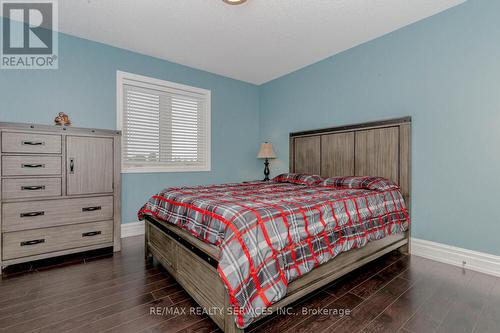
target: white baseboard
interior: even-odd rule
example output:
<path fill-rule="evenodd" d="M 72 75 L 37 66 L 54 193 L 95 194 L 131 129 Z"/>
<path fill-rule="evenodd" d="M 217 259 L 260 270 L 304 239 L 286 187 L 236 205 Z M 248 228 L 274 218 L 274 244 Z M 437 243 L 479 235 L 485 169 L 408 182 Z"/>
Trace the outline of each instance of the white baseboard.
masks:
<path fill-rule="evenodd" d="M 121 225 L 121 238 L 143 235 L 145 234 L 145 226 L 144 222 L 134 222 L 130 223 L 126 223 Z"/>
<path fill-rule="evenodd" d="M 483 273 L 496 276 L 500 276 L 500 256 L 465 249 L 434 242 L 413 238 L 411 238 L 411 254 L 419 256 L 444 263 L 462 267 Z"/>

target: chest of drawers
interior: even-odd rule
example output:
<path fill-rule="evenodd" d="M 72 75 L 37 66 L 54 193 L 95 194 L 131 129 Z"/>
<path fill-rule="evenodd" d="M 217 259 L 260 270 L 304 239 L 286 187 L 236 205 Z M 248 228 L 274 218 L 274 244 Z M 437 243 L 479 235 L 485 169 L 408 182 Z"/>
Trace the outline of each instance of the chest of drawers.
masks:
<path fill-rule="evenodd" d="M 0 123 L 0 270 L 9 265 L 105 247 L 113 247 L 114 251 L 120 251 L 120 198 L 121 132 L 113 130 L 103 130 L 28 124 Z"/>

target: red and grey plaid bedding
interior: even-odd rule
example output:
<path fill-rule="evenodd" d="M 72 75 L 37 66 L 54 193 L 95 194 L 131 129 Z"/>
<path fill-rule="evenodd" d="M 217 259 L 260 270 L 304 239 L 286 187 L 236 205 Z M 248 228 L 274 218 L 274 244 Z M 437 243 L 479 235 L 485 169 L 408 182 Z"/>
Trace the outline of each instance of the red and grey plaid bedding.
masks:
<path fill-rule="evenodd" d="M 245 328 L 267 307 L 284 297 L 289 283 L 343 252 L 366 245 L 370 241 L 407 230 L 409 219 L 402 196 L 397 186 L 381 178 L 348 177 L 323 180 L 320 184 L 308 185 L 278 181 L 175 188 L 166 189 L 151 198 L 138 213 L 141 220 L 148 215 L 183 228 L 202 240 L 221 247 L 218 271 L 229 292 L 238 327 Z"/>

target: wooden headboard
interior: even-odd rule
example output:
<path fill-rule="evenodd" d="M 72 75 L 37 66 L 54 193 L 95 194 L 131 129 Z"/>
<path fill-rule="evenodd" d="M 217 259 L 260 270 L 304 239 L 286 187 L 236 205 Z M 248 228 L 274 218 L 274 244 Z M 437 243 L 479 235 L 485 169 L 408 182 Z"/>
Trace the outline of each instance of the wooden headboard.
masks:
<path fill-rule="evenodd" d="M 409 204 L 409 199 L 411 187 L 411 117 L 395 119 L 300 132 L 290 133 L 290 172 L 318 174 L 324 177 L 345 176 L 379 176 L 387 178 L 399 184 L 403 195 Z"/>

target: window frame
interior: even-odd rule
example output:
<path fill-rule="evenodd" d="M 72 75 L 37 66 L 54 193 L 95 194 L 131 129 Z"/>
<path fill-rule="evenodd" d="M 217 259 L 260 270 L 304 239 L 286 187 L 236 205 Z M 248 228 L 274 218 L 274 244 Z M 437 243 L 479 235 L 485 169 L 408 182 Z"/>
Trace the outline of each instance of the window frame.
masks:
<path fill-rule="evenodd" d="M 156 166 L 145 165 L 141 166 L 128 166 L 124 163 L 123 156 L 124 140 L 122 140 L 121 147 L 121 173 L 159 173 L 182 172 L 207 172 L 211 171 L 211 91 L 206 89 L 191 86 L 131 73 L 121 71 L 117 71 L 116 77 L 117 99 L 117 129 L 121 131 L 123 130 L 124 85 L 129 81 L 137 81 L 146 86 L 157 87 L 169 89 L 182 90 L 192 93 L 203 95 L 206 99 L 206 115 L 207 119 L 206 138 L 207 159 L 204 165 L 196 166 L 168 166 L 164 165 Z"/>

